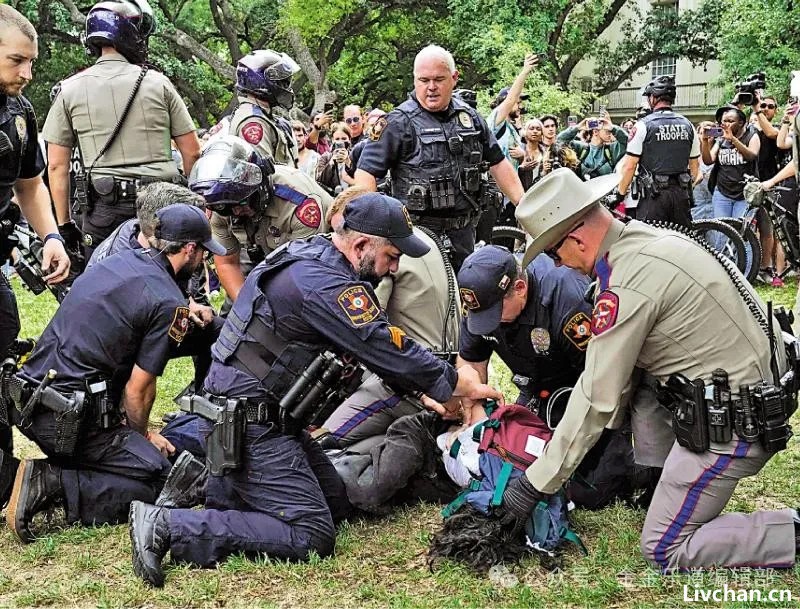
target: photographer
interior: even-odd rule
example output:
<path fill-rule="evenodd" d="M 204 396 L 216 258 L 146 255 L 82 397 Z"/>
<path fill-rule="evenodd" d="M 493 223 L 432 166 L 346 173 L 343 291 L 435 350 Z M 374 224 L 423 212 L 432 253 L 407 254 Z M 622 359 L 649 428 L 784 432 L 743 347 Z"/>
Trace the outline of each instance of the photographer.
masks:
<path fill-rule="evenodd" d="M 743 192 L 745 174 L 754 174 L 757 170 L 757 159 L 760 148 L 760 141 L 755 132 L 747 128 L 747 121 L 743 112 L 733 107 L 725 106 L 717 110 L 716 118 L 722 129 L 722 137 L 716 138 L 708 135 L 710 124 L 703 125 L 703 136 L 701 140 L 701 154 L 704 163 L 713 165 L 708 187 L 712 194 L 712 202 L 715 218 L 724 217 L 742 217 L 748 208 Z"/>
<path fill-rule="evenodd" d="M 586 176 L 593 178 L 612 173 L 616 165 L 624 155 L 628 140 L 628 134 L 621 128 L 613 124 L 607 112 L 602 112 L 599 118 L 586 118 L 578 124 L 559 133 L 557 137 L 557 142 L 569 146 L 576 152 L 579 162 L 578 174 L 582 179 Z M 589 131 L 591 135 L 588 143 L 575 139 L 579 131 Z"/>
<path fill-rule="evenodd" d="M 346 172 L 352 162 L 349 155 L 351 144 L 350 129 L 343 123 L 334 123 L 331 127 L 332 150 L 321 155 L 317 165 L 316 180 L 322 186 L 332 195 L 336 195 L 339 188 L 343 189 L 354 183 L 353 178 Z"/>

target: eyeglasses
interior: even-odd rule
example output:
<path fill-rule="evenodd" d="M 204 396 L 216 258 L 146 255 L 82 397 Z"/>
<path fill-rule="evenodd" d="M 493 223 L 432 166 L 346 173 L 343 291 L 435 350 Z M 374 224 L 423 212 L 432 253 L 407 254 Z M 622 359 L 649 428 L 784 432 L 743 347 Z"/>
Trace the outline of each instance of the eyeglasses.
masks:
<path fill-rule="evenodd" d="M 344 119 L 345 124 L 357 124 L 361 122 L 361 117 L 352 117 Z"/>
<path fill-rule="evenodd" d="M 564 237 L 551 247 L 543 251 L 549 257 L 555 262 L 557 263 L 561 262 L 561 258 L 558 253 L 558 251 L 563 245 L 570 234 L 584 225 L 584 222 L 581 222 L 569 230 L 564 236 Z"/>
<path fill-rule="evenodd" d="M 765 109 L 776 109 L 777 106 L 774 104 L 761 103 L 760 106 L 760 108 Z"/>

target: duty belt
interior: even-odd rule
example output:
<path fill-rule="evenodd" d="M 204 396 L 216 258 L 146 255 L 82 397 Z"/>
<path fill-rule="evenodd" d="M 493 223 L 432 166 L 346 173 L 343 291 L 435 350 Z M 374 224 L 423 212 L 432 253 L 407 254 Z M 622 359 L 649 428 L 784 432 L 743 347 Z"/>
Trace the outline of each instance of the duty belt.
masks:
<path fill-rule="evenodd" d="M 181 399 L 181 409 L 187 412 L 194 413 L 210 420 L 215 420 L 216 410 L 224 408 L 231 402 L 237 402 L 244 410 L 244 418 L 247 423 L 265 425 L 271 423 L 279 424 L 279 405 L 267 399 L 243 398 L 228 398 L 224 396 L 218 396 L 205 392 L 201 397 L 216 407 L 213 412 L 208 412 L 208 408 L 204 408 L 201 400 L 197 400 L 197 396 L 185 396 L 186 400 Z"/>
<path fill-rule="evenodd" d="M 451 217 L 434 216 L 425 214 L 410 214 L 413 223 L 417 225 L 426 227 L 435 232 L 441 232 L 449 230 L 456 230 L 464 228 L 471 225 L 474 217 L 469 211 L 466 215 Z"/>

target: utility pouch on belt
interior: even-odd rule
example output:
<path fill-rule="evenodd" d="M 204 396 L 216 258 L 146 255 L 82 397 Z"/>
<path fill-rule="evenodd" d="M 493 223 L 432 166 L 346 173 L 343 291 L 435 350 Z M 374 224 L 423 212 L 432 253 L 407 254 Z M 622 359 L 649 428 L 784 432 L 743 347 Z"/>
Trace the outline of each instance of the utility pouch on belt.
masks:
<path fill-rule="evenodd" d="M 690 380 L 681 374 L 674 374 L 667 379 L 666 387 L 659 391 L 658 399 L 662 404 L 671 409 L 673 413 L 672 423 L 678 444 L 694 452 L 705 452 L 709 447 L 708 411 L 705 399 L 705 386 L 701 379 Z"/>
<path fill-rule="evenodd" d="M 777 452 L 786 448 L 788 440 L 792 435 L 791 428 L 788 423 L 787 402 L 787 396 L 781 387 L 767 383 L 761 383 L 753 388 L 752 394 L 754 403 L 756 407 L 757 417 L 760 428 L 760 436 L 762 445 L 765 451 L 772 453 Z"/>
<path fill-rule="evenodd" d="M 431 209 L 436 210 L 453 209 L 456 205 L 455 197 L 456 193 L 451 179 L 448 175 L 430 179 L 430 191 Z"/>
<path fill-rule="evenodd" d="M 213 423 L 213 428 L 207 439 L 207 465 L 211 474 L 215 476 L 223 476 L 226 470 L 236 470 L 241 467 L 245 428 L 245 404 L 243 400 L 227 399 L 223 403 L 217 404 L 200 395 L 186 395 L 179 399 L 180 409 L 186 412 L 197 414 Z"/>
<path fill-rule="evenodd" d="M 91 212 L 93 208 L 93 202 L 90 193 L 87 176 L 83 171 L 75 174 L 75 189 L 74 198 L 81 215 L 85 215 Z"/>

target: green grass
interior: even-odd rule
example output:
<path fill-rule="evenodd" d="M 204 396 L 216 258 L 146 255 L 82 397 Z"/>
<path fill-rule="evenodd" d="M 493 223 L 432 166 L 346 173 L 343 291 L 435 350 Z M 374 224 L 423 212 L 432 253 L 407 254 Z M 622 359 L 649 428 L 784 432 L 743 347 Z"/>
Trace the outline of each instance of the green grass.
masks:
<path fill-rule="evenodd" d="M 522 608 L 579 607 L 669 608 L 704 604 L 683 602 L 683 585 L 715 588 L 727 583 L 731 588 L 787 589 L 800 598 L 799 571 L 717 571 L 687 576 L 661 577 L 648 568 L 639 555 L 638 540 L 645 513 L 618 505 L 596 512 L 578 511 L 573 514 L 574 525 L 590 552 L 586 558 L 569 549 L 560 572 L 548 573 L 532 558 L 511 569 L 521 582 L 513 588 L 501 588 L 455 564 L 447 564 L 432 574 L 425 564 L 429 534 L 439 526 L 439 507 L 426 505 L 399 510 L 387 518 L 356 519 L 339 527 L 336 556 L 326 559 L 314 558 L 306 564 L 291 564 L 266 558 L 252 561 L 236 555 L 211 571 L 169 564 L 165 589 L 151 591 L 132 574 L 127 526 L 63 529 L 28 546 L 21 546 L 4 526 L 0 532 L 0 607 L 384 607 L 518 607 Z M 788 450 L 776 456 L 758 476 L 742 481 L 728 510 L 748 510 L 798 505 L 800 501 L 800 449 L 795 441 Z M 150 424 L 158 428 L 162 414 L 175 408 L 170 399 L 191 379 L 191 362 L 185 359 L 171 362 L 159 384 L 158 396 Z M 49 294 L 38 297 L 17 289 L 24 336 L 38 336 L 57 307 Z M 760 290 L 764 296 L 792 308 L 796 286 L 793 280 L 785 290 Z M 493 380 L 511 394 L 509 373 L 501 363 L 493 362 Z M 20 436 L 17 445 L 18 454 L 35 457 L 37 449 Z M 776 603 L 727 603 L 726 607 L 778 607 Z"/>

